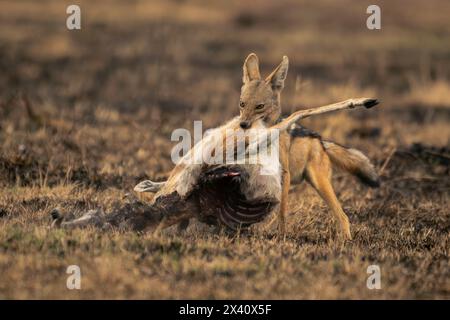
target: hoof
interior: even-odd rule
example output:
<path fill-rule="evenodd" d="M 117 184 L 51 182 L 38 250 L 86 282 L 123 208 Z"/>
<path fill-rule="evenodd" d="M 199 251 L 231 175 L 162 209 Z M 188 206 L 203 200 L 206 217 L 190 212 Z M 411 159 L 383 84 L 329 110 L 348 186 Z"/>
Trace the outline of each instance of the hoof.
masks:
<path fill-rule="evenodd" d="M 50 215 L 52 220 L 51 227 L 54 228 L 60 227 L 63 220 L 63 215 L 58 208 L 54 208 L 54 209 L 50 211 Z"/>
<path fill-rule="evenodd" d="M 368 99 L 363 103 L 364 107 L 368 109 L 373 107 L 379 104 L 379 101 L 376 99 Z"/>

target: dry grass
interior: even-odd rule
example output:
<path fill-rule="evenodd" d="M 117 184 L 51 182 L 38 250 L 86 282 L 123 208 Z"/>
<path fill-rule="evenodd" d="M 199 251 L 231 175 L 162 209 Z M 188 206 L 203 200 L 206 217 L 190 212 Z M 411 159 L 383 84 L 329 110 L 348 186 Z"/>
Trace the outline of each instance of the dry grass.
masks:
<path fill-rule="evenodd" d="M 383 28 L 378 32 L 365 30 L 365 1 L 285 1 L 272 2 L 202 1 L 82 1 L 83 31 L 70 32 L 65 29 L 65 3 L 60 1 L 1 1 L 0 8 L 0 298 L 351 298 L 449 298 L 450 163 L 449 42 L 448 1 L 410 1 L 406 7 L 400 2 L 382 1 Z M 291 190 L 287 240 L 279 240 L 274 229 L 261 227 L 249 234 L 232 238 L 195 223 L 182 235 L 172 230 L 161 236 L 109 233 L 92 230 L 49 230 L 49 211 L 56 206 L 77 213 L 102 206 L 106 210 L 123 203 L 135 183 L 145 178 L 163 179 L 172 167 L 170 133 L 178 127 L 192 128 L 193 120 L 203 119 L 205 127 L 216 126 L 237 113 L 242 61 L 251 50 L 259 54 L 265 74 L 286 54 L 290 57 L 291 65 L 283 98 L 284 112 L 356 96 L 374 95 L 383 101 L 378 109 L 340 113 L 306 120 L 303 124 L 336 141 L 365 151 L 382 171 L 382 188 L 370 191 L 345 174 L 336 173 L 334 185 L 353 226 L 354 242 L 343 244 L 336 240 L 336 231 L 327 208 L 311 188 L 302 185 Z M 78 264 L 82 271 L 82 290 L 66 290 L 66 269 L 69 264 Z M 379 264 L 382 274 L 382 290 L 366 289 L 367 267 L 371 264 Z"/>

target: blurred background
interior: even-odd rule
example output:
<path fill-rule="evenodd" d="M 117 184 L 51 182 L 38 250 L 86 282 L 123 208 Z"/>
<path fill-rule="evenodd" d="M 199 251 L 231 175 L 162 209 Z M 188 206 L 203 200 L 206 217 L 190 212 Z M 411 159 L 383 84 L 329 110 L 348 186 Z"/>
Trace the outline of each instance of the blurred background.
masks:
<path fill-rule="evenodd" d="M 81 211 L 100 206 L 108 208 L 142 179 L 162 180 L 172 168 L 170 134 L 176 128 L 193 128 L 193 120 L 203 120 L 203 128 L 215 127 L 237 114 L 243 61 L 251 51 L 259 55 L 262 75 L 269 74 L 286 54 L 291 61 L 282 99 L 283 113 L 335 102 L 354 97 L 375 97 L 382 101 L 376 109 L 339 112 L 306 120 L 301 123 L 328 139 L 360 149 L 372 159 L 381 173 L 383 187 L 372 194 L 345 175 L 335 175 L 336 189 L 359 235 L 361 247 L 373 242 L 372 253 L 389 248 L 383 255 L 393 267 L 404 262 L 405 272 L 400 268 L 392 280 L 395 285 L 384 297 L 434 297 L 449 294 L 444 275 L 448 272 L 449 206 L 450 178 L 450 0 L 377 1 L 287 0 L 279 1 L 195 0 L 9 1 L 0 1 L 0 216 L 5 230 L 0 246 L 6 255 L 0 254 L 0 268 L 8 280 L 0 290 L 8 297 L 33 296 L 31 292 L 14 286 L 32 260 L 44 277 L 29 282 L 29 289 L 54 279 L 46 272 L 53 266 L 38 264 L 25 250 L 43 242 L 49 245 L 48 261 L 61 268 L 59 257 L 46 240 L 57 235 L 43 236 L 39 230 L 29 240 L 23 233 L 30 221 L 47 226 L 47 212 L 55 206 Z M 292 197 L 291 211 L 305 214 L 288 226 L 295 243 L 317 239 L 331 239 L 327 209 L 312 191 L 304 196 Z M 232 297 L 340 297 L 333 287 L 335 277 L 321 287 L 331 284 L 328 291 L 314 290 L 315 280 L 304 291 L 270 285 L 264 288 L 242 287 L 237 276 L 238 290 L 224 291 L 200 283 L 198 291 L 169 289 L 158 297 L 177 297 L 189 291 L 189 296 Z M 68 31 L 66 7 L 75 3 L 81 7 L 81 30 Z M 381 30 L 368 30 L 366 9 L 372 3 L 381 7 Z M 133 278 L 117 296 L 149 296 L 146 288 L 138 289 L 139 280 Z M 423 259 L 424 240 L 429 254 L 420 276 L 403 277 L 419 267 L 415 259 Z M 319 270 L 332 270 L 332 266 L 316 264 L 312 258 L 312 274 L 321 274 Z M 112 291 L 98 292 L 93 289 L 88 297 L 111 297 Z M 368 225 L 389 227 L 382 236 Z M 151 272 L 164 267 L 154 261 L 146 267 Z M 99 281 L 110 273 L 93 268 Z M 286 271 L 280 283 L 292 282 L 292 274 Z M 96 243 L 91 237 L 80 236 L 79 242 Z M 105 264 L 122 266 L 121 262 L 105 258 Z M 15 248 L 9 239 L 26 239 Z M 13 258 L 7 252 L 24 253 L 23 258 Z M 227 281 L 221 274 L 211 273 L 217 281 Z M 157 287 L 167 282 L 149 277 Z M 42 296 L 52 296 L 56 291 L 43 291 Z M 357 289 L 346 297 L 360 297 Z M 338 292 L 346 293 L 347 280 Z M 61 242 L 60 250 L 67 250 L 66 242 Z M 186 286 L 194 284 L 187 275 Z M 127 267 L 141 270 L 138 264 Z M 399 234 L 407 238 L 397 241 Z M 420 251 L 409 252 L 411 246 Z"/>

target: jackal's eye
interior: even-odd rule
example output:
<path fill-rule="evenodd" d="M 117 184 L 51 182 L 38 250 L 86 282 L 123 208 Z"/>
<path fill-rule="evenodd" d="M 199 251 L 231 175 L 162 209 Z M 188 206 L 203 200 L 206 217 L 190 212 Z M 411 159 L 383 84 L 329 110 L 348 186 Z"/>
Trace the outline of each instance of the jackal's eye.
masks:
<path fill-rule="evenodd" d="M 245 106 L 245 102 L 241 101 L 240 102 L 239 104 L 240 108 L 244 108 Z"/>
<path fill-rule="evenodd" d="M 256 104 L 256 109 L 258 109 L 259 110 L 264 108 L 265 104 L 258 104 L 257 106 Z"/>

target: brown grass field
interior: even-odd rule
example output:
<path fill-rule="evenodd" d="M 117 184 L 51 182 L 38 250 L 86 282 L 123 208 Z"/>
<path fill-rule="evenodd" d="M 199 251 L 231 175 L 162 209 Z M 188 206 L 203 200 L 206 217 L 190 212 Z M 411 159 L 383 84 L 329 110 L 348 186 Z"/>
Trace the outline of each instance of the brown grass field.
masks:
<path fill-rule="evenodd" d="M 72 1 L 0 1 L 0 299 L 182 299 L 450 299 L 450 220 L 450 1 L 411 1 L 295 1 L 180 0 L 124 1 L 77 1 L 82 11 L 82 30 L 66 30 L 66 8 Z M 282 101 L 284 113 L 361 96 L 374 96 L 383 102 L 375 109 L 346 111 L 304 120 L 302 124 L 337 142 L 360 149 L 372 159 L 381 173 L 382 187 L 371 191 L 346 174 L 336 171 L 333 184 L 351 221 L 354 240 L 345 244 L 337 240 L 335 226 L 326 205 L 307 184 L 291 188 L 286 240 L 278 238 L 275 226 L 262 225 L 245 235 L 228 236 L 194 222 L 181 234 L 175 228 L 160 235 L 108 232 L 92 229 L 68 231 L 50 229 L 49 211 L 56 207 L 77 214 L 99 206 L 107 210 L 124 203 L 137 182 L 145 178 L 164 179 L 173 166 L 170 157 L 171 148 L 170 133 L 176 128 L 193 128 L 193 120 L 203 120 L 204 128 L 217 126 L 237 114 L 243 59 L 252 51 L 260 56 L 262 72 L 267 75 L 286 53 L 291 61 Z M 366 28 L 366 7 L 375 2 L 382 8 L 382 30 L 372 32 Z M 74 263 L 82 269 L 81 291 L 66 289 L 66 268 Z M 380 265 L 382 289 L 370 291 L 366 286 L 368 265 Z"/>

